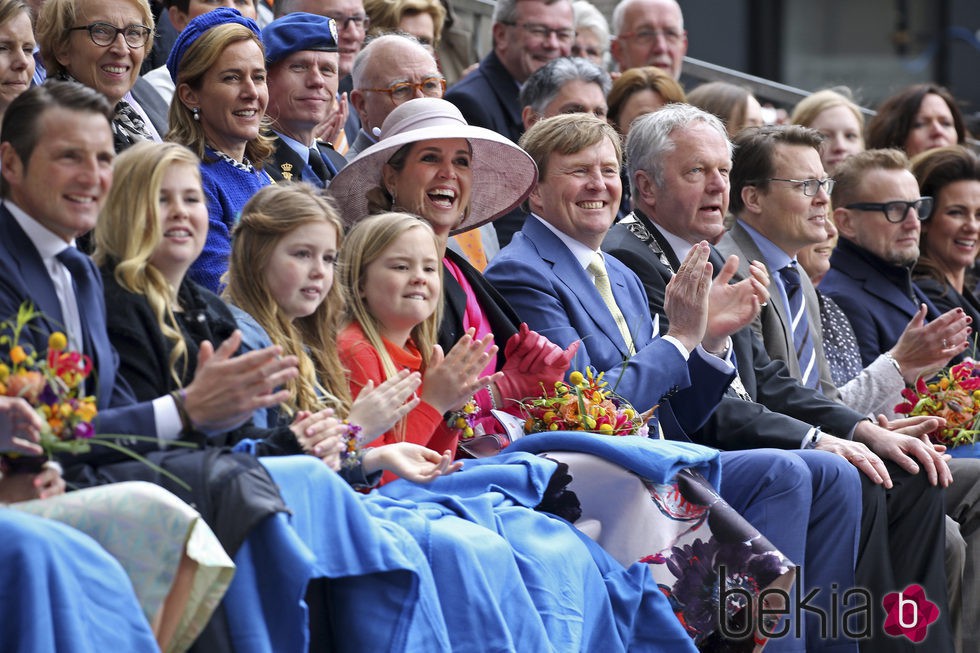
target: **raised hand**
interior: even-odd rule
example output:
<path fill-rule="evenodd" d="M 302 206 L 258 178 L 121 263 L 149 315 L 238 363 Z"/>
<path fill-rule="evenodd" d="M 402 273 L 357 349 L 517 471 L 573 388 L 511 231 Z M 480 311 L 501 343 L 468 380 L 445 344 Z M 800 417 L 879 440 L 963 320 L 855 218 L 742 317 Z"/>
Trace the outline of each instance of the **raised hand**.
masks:
<path fill-rule="evenodd" d="M 950 359 L 964 351 L 969 345 L 970 326 L 972 319 L 959 308 L 951 310 L 925 325 L 927 308 L 923 303 L 890 352 L 901 369 L 903 377 L 907 383 L 912 384 L 920 377 L 931 377 L 948 363 Z"/>
<path fill-rule="evenodd" d="M 289 390 L 274 391 L 288 380 L 298 375 L 298 359 L 294 356 L 282 356 L 280 347 L 270 347 L 235 356 L 241 344 L 241 332 L 236 330 L 216 351 L 207 340 L 201 344 L 196 372 L 193 381 L 186 388 L 186 410 L 194 426 L 207 433 L 220 433 L 234 428 L 247 421 L 256 409 L 274 406 L 288 399 Z"/>
<path fill-rule="evenodd" d="M 349 106 L 347 99 L 347 94 L 345 91 L 334 103 L 323 122 L 316 126 L 314 130 L 314 137 L 322 142 L 335 143 L 348 118 Z"/>
<path fill-rule="evenodd" d="M 708 260 L 710 249 L 706 241 L 701 241 L 690 250 L 674 276 L 666 286 L 665 293 L 664 310 L 670 324 L 667 335 L 674 337 L 689 351 L 693 351 L 704 338 L 707 326 L 709 293 L 712 283 L 711 279 L 712 267 Z M 723 346 L 723 338 L 721 342 L 712 341 L 705 343 L 705 347 L 711 351 L 719 349 Z"/>
<path fill-rule="evenodd" d="M 419 373 L 401 369 L 397 374 L 375 387 L 372 379 L 368 381 L 352 404 L 348 417 L 350 422 L 361 427 L 361 439 L 369 443 L 389 430 L 422 401 L 416 393 L 423 379 Z"/>
<path fill-rule="evenodd" d="M 526 324 L 522 322 L 518 332 L 509 339 L 505 347 L 506 361 L 502 370 L 503 377 L 497 381 L 497 389 L 502 399 L 522 399 L 526 397 L 538 395 L 541 391 L 541 384 L 550 389 L 555 382 L 562 380 L 580 345 L 580 341 L 575 342 L 565 350 L 538 333 L 529 329 Z"/>
<path fill-rule="evenodd" d="M 470 329 L 453 347 L 448 354 L 443 355 L 440 345 L 434 345 L 433 354 L 423 376 L 424 381 L 422 399 L 434 407 L 438 412 L 443 413 L 460 408 L 477 390 L 500 379 L 503 375 L 499 373 L 487 376 L 480 376 L 498 350 L 490 334 L 479 340 L 474 340 L 475 329 Z"/>
<path fill-rule="evenodd" d="M 737 270 L 739 261 L 737 256 L 731 254 L 713 281 L 709 294 L 709 311 L 705 338 L 723 340 L 750 324 L 758 314 L 761 306 L 769 300 L 769 276 L 762 262 L 754 261 L 750 264 L 750 277 L 734 284 L 728 283 Z"/>

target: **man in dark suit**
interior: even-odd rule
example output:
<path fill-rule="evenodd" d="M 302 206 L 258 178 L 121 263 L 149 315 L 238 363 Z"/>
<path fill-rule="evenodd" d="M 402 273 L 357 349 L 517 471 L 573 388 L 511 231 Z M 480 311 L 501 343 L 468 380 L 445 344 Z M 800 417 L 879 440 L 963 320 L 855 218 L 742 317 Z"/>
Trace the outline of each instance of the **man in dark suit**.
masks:
<path fill-rule="evenodd" d="M 833 194 L 834 219 L 840 233 L 839 243 L 831 258 L 831 268 L 820 284 L 820 291 L 833 298 L 847 315 L 854 329 L 865 366 L 895 344 L 907 323 L 923 303 L 928 307 L 927 320 L 939 318 L 939 312 L 911 280 L 911 268 L 919 256 L 920 222 L 928 217 L 922 204 L 905 205 L 905 213 L 896 221 L 881 208 L 873 209 L 866 204 L 899 201 L 918 202 L 920 193 L 906 157 L 897 151 L 872 150 L 849 158 Z M 897 205 L 895 213 L 900 213 L 902 207 Z"/>
<path fill-rule="evenodd" d="M 863 361 L 867 364 L 895 345 L 906 324 L 923 304 L 927 307 L 927 319 L 935 323 L 954 317 L 967 321 L 958 308 L 942 316 L 912 281 L 910 271 L 919 254 L 920 222 L 927 218 L 930 202 L 923 201 L 907 157 L 897 150 L 872 150 L 848 157 L 835 172 L 837 183 L 831 196 L 835 222 L 842 236 L 831 258 L 831 269 L 821 282 L 819 289 L 840 305 L 854 328 Z M 947 513 L 959 523 L 960 533 L 965 541 L 965 567 L 962 577 L 962 650 L 970 650 L 977 645 L 977 634 L 969 625 L 977 620 L 976 588 L 980 571 L 980 534 L 976 525 L 978 508 L 975 504 L 977 481 L 980 476 L 980 460 L 969 458 L 954 458 L 950 463 L 955 481 L 946 494 Z M 959 339 L 941 343 L 951 357 L 963 352 L 969 345 Z M 957 598 L 951 589 L 952 602 Z"/>
<path fill-rule="evenodd" d="M 276 138 L 274 155 L 265 165 L 265 169 L 275 181 L 305 181 L 322 189 L 347 162 L 331 145 L 318 142 L 315 137 L 315 129 L 326 117 L 336 99 L 338 79 L 338 52 L 336 23 L 330 18 L 303 12 L 295 12 L 275 20 L 262 30 L 268 68 L 269 105 L 267 113 L 272 120 Z"/>
<path fill-rule="evenodd" d="M 658 335 L 640 279 L 620 262 L 597 251 L 617 212 L 621 193 L 619 136 L 604 121 L 585 115 L 563 115 L 540 121 L 520 141 L 539 167 L 540 181 L 528 200 L 532 212 L 523 229 L 489 266 L 485 274 L 530 326 L 564 348 L 579 339 L 582 343 L 571 369 L 582 369 L 588 364 L 605 373 L 615 390 L 642 409 L 656 404 L 661 426 L 668 437 L 682 439 L 697 431 L 733 378 L 728 363 L 729 339 L 724 330 L 705 335 L 709 266 L 707 243 L 697 244 L 678 267 L 678 275 L 665 290 L 671 324 L 664 337 Z M 847 580 L 853 572 L 859 515 L 855 502 L 847 500 L 859 491 L 857 476 L 842 464 L 835 479 L 829 473 L 816 496 L 811 472 L 799 457 L 776 451 L 722 452 L 723 476 L 721 495 L 791 559 L 810 562 L 806 535 L 832 549 L 824 558 L 812 561 L 812 569 L 830 569 L 832 577 Z M 803 651 L 802 641 L 783 639 L 773 643 L 776 650 Z M 775 488 L 791 479 L 791 487 Z"/>
<path fill-rule="evenodd" d="M 487 128 L 506 136 L 517 142 L 524 130 L 518 96 L 521 86 L 531 74 L 550 60 L 570 55 L 574 39 L 574 19 L 570 0 L 497 0 L 492 20 L 493 49 L 480 63 L 478 68 L 452 87 L 445 97 L 458 107 L 469 124 Z"/>
<path fill-rule="evenodd" d="M 55 330 L 65 330 L 72 347 L 91 357 L 95 370 L 99 432 L 138 434 L 173 440 L 193 426 L 206 432 L 220 432 L 246 421 L 257 407 L 275 405 L 286 398 L 285 393 L 272 391 L 297 372 L 295 357 L 278 358 L 279 351 L 271 347 L 252 359 L 252 353 L 233 358 L 241 340 L 238 334 L 201 357 L 195 381 L 182 392 L 137 404 L 126 382 L 117 375 L 118 358 L 107 336 L 101 278 L 93 262 L 75 248 L 74 239 L 92 229 L 112 181 L 113 138 L 109 123 L 113 112 L 103 95 L 77 83 L 54 81 L 21 94 L 8 108 L 0 135 L 3 205 L 0 209 L 0 316 L 8 320 L 24 302 L 32 302 L 45 318 L 22 335 L 38 352 L 46 351 L 48 335 Z"/>
<path fill-rule="evenodd" d="M 895 467 L 886 468 L 876 453 L 849 438 L 863 438 L 884 455 L 894 450 L 875 444 L 882 434 L 903 439 L 903 445 L 915 452 L 926 447 L 913 438 L 888 434 L 855 412 L 800 384 L 781 361 L 770 360 L 760 340 L 746 327 L 733 335 L 733 350 L 738 363 L 738 379 L 702 431 L 694 434 L 695 439 L 733 450 L 772 446 L 793 450 L 807 462 L 815 479 L 827 479 L 827 452 L 835 453 L 864 473 L 862 528 L 857 570 L 858 585 L 872 589 L 879 602 L 885 592 L 903 588 L 910 582 L 922 582 L 931 598 L 944 599 L 942 559 L 933 548 L 921 549 L 923 537 L 931 537 L 931 546 L 942 548 L 942 493 L 925 481 L 924 475 L 912 476 Z M 678 105 L 644 117 L 634 123 L 627 146 L 635 211 L 612 230 L 603 245 L 639 274 L 651 298 L 650 310 L 664 316 L 664 289 L 684 252 L 701 239 L 717 241 L 724 232 L 723 220 L 727 211 L 732 150 L 723 125 L 713 116 L 690 106 Z M 716 284 L 711 300 L 713 312 L 731 302 L 745 306 L 744 295 L 735 290 L 750 280 L 731 285 Z M 809 629 L 807 650 L 835 650 L 846 641 L 831 642 Z M 862 650 L 895 650 L 899 644 L 878 631 L 873 641 L 863 643 Z M 834 577 L 811 570 L 808 586 L 821 589 L 824 599 Z M 712 258 L 724 281 L 731 277 L 739 260 L 724 261 L 716 252 Z M 828 557 L 820 548 L 827 541 L 810 538 L 807 561 Z M 936 647 L 949 642 L 949 632 L 942 625 L 929 633 Z M 889 536 L 896 542 L 915 542 L 897 559 L 889 559 L 890 551 L 896 556 L 899 548 L 890 548 Z M 948 482 L 946 467 L 931 457 L 933 474 Z M 919 554 L 918 574 L 910 574 L 907 556 Z M 755 279 L 761 279 L 759 264 L 751 265 Z M 835 507 L 825 517 L 834 520 L 840 507 Z M 904 505 L 894 499 L 904 495 Z M 891 487 L 886 493 L 879 484 Z"/>

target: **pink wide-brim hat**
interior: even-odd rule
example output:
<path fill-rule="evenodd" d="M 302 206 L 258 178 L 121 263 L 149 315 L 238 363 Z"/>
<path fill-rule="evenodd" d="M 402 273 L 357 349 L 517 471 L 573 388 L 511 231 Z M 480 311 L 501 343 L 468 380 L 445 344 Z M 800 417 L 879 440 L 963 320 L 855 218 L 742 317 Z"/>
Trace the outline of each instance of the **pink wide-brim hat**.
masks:
<path fill-rule="evenodd" d="M 481 226 L 519 206 L 530 193 L 537 180 L 537 169 L 530 156 L 506 137 L 487 129 L 468 125 L 456 106 L 445 100 L 434 98 L 416 98 L 396 107 L 383 122 L 379 142 L 363 151 L 343 168 L 330 183 L 328 189 L 338 205 L 343 221 L 348 227 L 368 216 L 368 191 L 382 185 L 382 170 L 385 163 L 404 145 L 426 140 L 462 138 L 468 141 L 472 149 L 472 183 L 469 214 L 451 233 L 456 234 Z"/>

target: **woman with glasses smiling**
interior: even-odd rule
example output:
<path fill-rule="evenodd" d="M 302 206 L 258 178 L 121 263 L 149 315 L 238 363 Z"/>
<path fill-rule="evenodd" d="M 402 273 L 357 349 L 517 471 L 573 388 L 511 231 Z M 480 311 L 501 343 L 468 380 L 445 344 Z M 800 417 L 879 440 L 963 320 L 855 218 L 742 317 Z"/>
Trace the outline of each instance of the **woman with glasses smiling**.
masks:
<path fill-rule="evenodd" d="M 139 77 L 140 68 L 151 47 L 154 28 L 153 16 L 147 0 L 48 0 L 41 10 L 37 23 L 38 42 L 50 77 L 73 80 L 99 91 L 116 107 L 116 113 L 112 122 L 115 150 L 119 152 L 141 140 L 160 141 L 167 128 L 167 106 L 152 87 Z"/>

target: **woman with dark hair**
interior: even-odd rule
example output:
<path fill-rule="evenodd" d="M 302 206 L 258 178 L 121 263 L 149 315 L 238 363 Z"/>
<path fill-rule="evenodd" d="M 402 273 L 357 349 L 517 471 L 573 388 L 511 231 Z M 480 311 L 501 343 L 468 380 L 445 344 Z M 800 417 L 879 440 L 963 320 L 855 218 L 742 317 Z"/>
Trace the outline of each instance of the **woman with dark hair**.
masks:
<path fill-rule="evenodd" d="M 975 281 L 971 273 L 980 250 L 980 157 L 960 145 L 931 150 L 913 158 L 912 165 L 922 196 L 933 198 L 933 209 L 928 218 L 922 223 L 920 241 L 920 256 L 913 269 L 913 276 L 917 284 L 941 312 L 960 307 L 973 321 L 974 325 L 980 324 L 980 301 L 974 293 Z"/>
<path fill-rule="evenodd" d="M 170 110 L 170 129 L 166 139 L 189 147 L 201 160 L 201 175 L 209 216 L 209 227 L 204 250 L 190 269 L 191 279 L 212 291 L 217 291 L 228 265 L 232 229 L 243 206 L 254 193 L 273 182 L 262 166 L 274 150 L 265 113 L 269 98 L 266 83 L 265 55 L 257 24 L 234 9 L 221 8 L 194 18 L 178 37 L 167 64 L 177 89 Z"/>
<path fill-rule="evenodd" d="M 879 105 L 876 115 L 870 120 L 867 127 L 866 142 L 867 149 L 896 148 L 904 150 L 910 158 L 930 149 L 964 143 L 968 135 L 962 114 L 955 99 L 949 91 L 943 87 L 930 83 L 909 86 L 890 96 Z"/>

